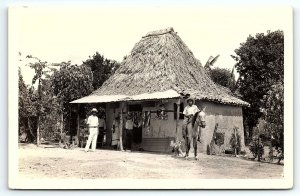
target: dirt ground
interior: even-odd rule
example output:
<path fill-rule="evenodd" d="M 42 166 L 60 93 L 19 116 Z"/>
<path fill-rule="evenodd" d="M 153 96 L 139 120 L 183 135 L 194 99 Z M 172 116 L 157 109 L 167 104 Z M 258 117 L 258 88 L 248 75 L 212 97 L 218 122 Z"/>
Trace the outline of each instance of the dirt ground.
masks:
<path fill-rule="evenodd" d="M 199 154 L 200 159 L 196 162 L 192 157 L 188 160 L 168 154 L 161 154 L 145 152 L 124 152 L 109 150 L 96 150 L 96 152 L 91 152 L 85 153 L 82 148 L 78 148 L 73 150 L 57 148 L 51 148 L 37 147 L 31 144 L 19 145 L 19 172 L 22 177 L 29 178 L 60 178 L 80 178 L 84 179 L 107 178 L 161 179 L 168 179 L 172 178 L 177 179 L 191 178 L 230 179 L 242 179 L 249 178 L 253 179 L 272 178 L 281 178 L 284 166 L 279 165 L 246 160 L 234 157 L 212 156 L 203 154 Z"/>

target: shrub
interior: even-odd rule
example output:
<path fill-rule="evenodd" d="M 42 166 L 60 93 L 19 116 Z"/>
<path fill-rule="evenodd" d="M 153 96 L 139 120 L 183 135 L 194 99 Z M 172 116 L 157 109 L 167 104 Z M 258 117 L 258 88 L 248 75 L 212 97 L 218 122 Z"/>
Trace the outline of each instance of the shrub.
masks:
<path fill-rule="evenodd" d="M 233 132 L 230 140 L 230 145 L 233 153 L 236 155 L 240 154 L 241 150 L 241 138 L 240 136 L 237 132 L 238 127 L 237 129 L 235 126 L 234 130 L 234 134 Z"/>
<path fill-rule="evenodd" d="M 262 142 L 260 136 L 254 136 L 251 141 L 249 147 L 250 152 L 253 154 L 254 158 L 257 158 L 259 162 L 260 161 L 261 161 L 262 156 L 264 153 L 264 147 Z"/>

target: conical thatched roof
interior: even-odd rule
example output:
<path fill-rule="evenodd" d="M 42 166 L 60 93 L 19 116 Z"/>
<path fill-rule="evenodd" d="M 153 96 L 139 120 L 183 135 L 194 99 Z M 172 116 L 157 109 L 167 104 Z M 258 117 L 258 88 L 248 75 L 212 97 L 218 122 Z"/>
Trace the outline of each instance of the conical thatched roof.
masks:
<path fill-rule="evenodd" d="M 215 84 L 206 74 L 204 69 L 199 61 L 195 58 L 193 54 L 173 29 L 172 27 L 167 29 L 151 32 L 150 32 L 137 43 L 136 43 L 129 56 L 124 59 L 119 68 L 99 89 L 92 93 L 92 96 L 104 96 L 112 95 L 128 97 L 135 96 L 142 94 L 145 95 L 160 92 L 177 92 L 178 94 L 189 94 L 200 100 L 207 100 L 236 105 L 247 105 L 249 104 L 233 96 L 228 89 Z"/>

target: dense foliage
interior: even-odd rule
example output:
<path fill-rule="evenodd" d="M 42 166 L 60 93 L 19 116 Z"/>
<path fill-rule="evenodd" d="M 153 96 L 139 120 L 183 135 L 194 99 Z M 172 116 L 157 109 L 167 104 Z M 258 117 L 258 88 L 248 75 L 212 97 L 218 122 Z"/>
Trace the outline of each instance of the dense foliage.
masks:
<path fill-rule="evenodd" d="M 32 116 L 36 117 L 36 123 L 35 123 L 37 127 L 36 130 L 36 137 L 37 145 L 39 145 L 40 141 L 40 125 L 41 117 L 45 115 L 47 112 L 47 105 L 49 102 L 45 103 L 43 98 L 46 96 L 42 95 L 48 93 L 48 88 L 47 90 L 43 92 L 42 90 L 43 82 L 46 78 L 50 76 L 49 73 L 55 69 L 49 64 L 45 61 L 43 61 L 38 58 L 31 55 L 27 55 L 26 58 L 33 60 L 33 61 L 27 64 L 27 65 L 35 71 L 35 73 L 32 80 L 32 84 L 29 95 L 31 100 L 31 105 L 30 103 L 29 108 L 33 109 L 35 113 L 31 113 Z M 35 90 L 34 86 L 37 81 L 37 90 Z"/>
<path fill-rule="evenodd" d="M 25 58 L 31 59 L 27 65 L 35 71 L 31 86 L 26 86 L 25 84 L 20 69 L 19 72 L 19 132 L 23 139 L 21 140 L 28 142 L 39 141 L 39 138 L 54 140 L 59 138 L 61 133 L 69 132 L 70 126 L 72 106 L 70 102 L 74 100 L 88 95 L 95 89 L 102 85 L 103 82 L 117 69 L 119 65 L 116 61 L 108 60 L 98 53 L 96 53 L 93 57 L 85 61 L 83 66 L 73 65 L 69 62 L 53 63 L 49 63 L 45 61 L 41 61 L 39 58 L 29 55 Z M 82 110 L 87 107 L 92 107 L 88 104 L 82 107 Z"/>
<path fill-rule="evenodd" d="M 261 162 L 262 157 L 264 153 L 264 146 L 261 138 L 259 137 L 261 136 L 254 136 L 250 144 L 249 145 L 249 149 L 252 154 L 253 154 L 255 160 L 255 158 L 257 158 L 259 162 L 260 160 Z"/>
<path fill-rule="evenodd" d="M 120 65 L 116 61 L 107 59 L 102 55 L 100 55 L 97 51 L 94 55 L 85 61 L 84 60 L 83 65 L 90 67 L 91 70 L 93 75 L 93 82 L 92 80 L 93 89 L 95 90 L 99 88 L 115 71 Z"/>
<path fill-rule="evenodd" d="M 263 97 L 266 95 L 273 84 L 283 80 L 284 66 L 284 35 L 282 31 L 274 31 L 266 34 L 262 33 L 256 34 L 256 37 L 250 36 L 247 38 L 246 42 L 241 44 L 240 48 L 235 50 L 236 56 L 232 56 L 237 62 L 235 67 L 240 76 L 237 82 L 237 87 L 244 100 L 250 103 L 251 107 L 243 109 L 245 123 L 249 128 L 249 136 L 252 137 L 252 129 L 257 123 L 259 118 L 262 117 L 261 109 L 269 107 L 262 102 Z"/>
<path fill-rule="evenodd" d="M 229 88 L 233 93 L 235 90 L 235 80 L 233 72 L 232 72 L 228 69 L 224 68 L 220 68 L 216 67 L 216 68 L 210 70 L 209 73 L 211 79 L 216 83 L 220 85 Z"/>
<path fill-rule="evenodd" d="M 30 142 L 37 141 L 38 133 L 41 139 L 50 136 L 55 138 L 57 130 L 56 124 L 57 126 L 58 108 L 59 110 L 57 99 L 55 99 L 51 85 L 49 82 L 49 76 L 43 79 L 41 77 L 40 80 L 39 89 L 34 89 L 34 86 L 29 87 L 25 85 L 19 68 L 19 132 L 24 135 L 23 142 Z M 39 127 L 39 133 L 36 131 Z"/>
<path fill-rule="evenodd" d="M 26 141 L 33 142 L 35 138 L 34 130 L 33 132 L 31 126 L 30 121 L 31 114 L 34 112 L 30 111 L 30 106 L 32 105 L 31 101 L 29 97 L 29 92 L 28 87 L 25 85 L 21 71 L 19 67 L 18 73 L 19 79 L 18 83 L 19 89 L 18 108 L 19 129 L 19 135 L 23 134 L 24 132 L 25 136 L 24 140 Z"/>
<path fill-rule="evenodd" d="M 271 137 L 272 146 L 273 146 L 278 150 L 284 151 L 284 90 L 283 83 L 281 82 L 277 82 L 279 83 L 274 84 L 268 92 L 267 95 L 264 96 L 263 101 L 265 108 L 263 111 L 263 117 L 266 122 L 267 122 L 265 126 L 266 130 L 270 133 Z"/>
<path fill-rule="evenodd" d="M 232 151 L 235 155 L 239 155 L 241 151 L 241 138 L 239 134 L 237 133 L 238 129 L 239 128 L 235 127 L 234 130 L 235 133 L 232 133 L 231 136 L 229 143 L 231 147 Z"/>
<path fill-rule="evenodd" d="M 92 72 L 90 68 L 86 66 L 71 65 L 70 62 L 64 62 L 60 64 L 60 69 L 55 71 L 52 77 L 52 85 L 54 93 L 61 102 L 63 111 L 66 112 L 70 109 L 70 102 L 76 99 L 89 95 L 93 90 L 92 84 L 93 80 Z"/>

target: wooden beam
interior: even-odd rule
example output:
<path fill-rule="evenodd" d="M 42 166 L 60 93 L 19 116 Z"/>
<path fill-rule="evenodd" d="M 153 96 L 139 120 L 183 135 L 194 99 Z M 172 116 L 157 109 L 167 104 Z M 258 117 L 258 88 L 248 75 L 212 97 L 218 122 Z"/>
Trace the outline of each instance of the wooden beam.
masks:
<path fill-rule="evenodd" d="M 179 122 L 180 108 L 180 99 L 178 99 L 176 105 L 177 105 L 176 118 L 176 142 L 178 139 L 179 126 Z"/>
<path fill-rule="evenodd" d="M 123 114 L 124 102 L 121 102 L 120 107 L 121 110 L 120 115 L 120 135 L 119 133 L 120 137 L 119 141 L 120 143 L 120 150 L 123 151 L 123 138 L 122 140 L 123 136 L 123 117 L 124 119 Z"/>

